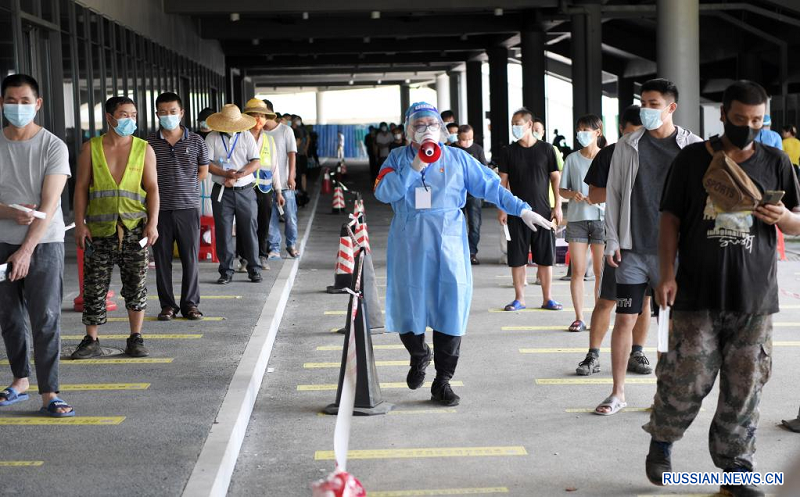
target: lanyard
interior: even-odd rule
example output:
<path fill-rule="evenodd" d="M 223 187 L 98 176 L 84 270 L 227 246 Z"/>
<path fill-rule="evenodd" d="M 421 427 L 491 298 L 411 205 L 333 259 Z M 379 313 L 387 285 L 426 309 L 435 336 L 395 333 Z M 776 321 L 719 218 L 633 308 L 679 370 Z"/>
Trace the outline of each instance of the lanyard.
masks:
<path fill-rule="evenodd" d="M 225 142 L 224 135 L 220 135 L 220 136 L 222 143 L 227 155 L 227 161 L 230 161 L 231 157 L 239 138 L 241 133 L 236 133 L 236 135 L 229 151 L 228 148 Z"/>

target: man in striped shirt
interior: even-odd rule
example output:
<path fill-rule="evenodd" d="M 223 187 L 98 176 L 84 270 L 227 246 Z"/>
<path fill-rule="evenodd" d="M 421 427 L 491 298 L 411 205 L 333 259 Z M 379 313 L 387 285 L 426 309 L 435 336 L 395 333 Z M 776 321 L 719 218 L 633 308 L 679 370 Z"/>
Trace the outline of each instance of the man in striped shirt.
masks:
<path fill-rule="evenodd" d="M 184 114 L 181 98 L 175 93 L 165 92 L 156 99 L 156 108 L 160 129 L 146 138 L 156 154 L 157 172 L 161 202 L 158 227 L 159 237 L 153 247 L 156 270 L 157 287 L 161 309 L 157 319 L 170 322 L 179 312 L 186 318 L 192 320 L 202 319 L 202 314 L 198 309 L 200 298 L 198 260 L 200 233 L 200 200 L 199 183 L 208 175 L 209 155 L 205 142 L 200 136 L 181 125 Z M 182 267 L 182 278 L 180 307 L 176 302 L 173 290 L 172 271 L 173 245 L 176 241 Z"/>

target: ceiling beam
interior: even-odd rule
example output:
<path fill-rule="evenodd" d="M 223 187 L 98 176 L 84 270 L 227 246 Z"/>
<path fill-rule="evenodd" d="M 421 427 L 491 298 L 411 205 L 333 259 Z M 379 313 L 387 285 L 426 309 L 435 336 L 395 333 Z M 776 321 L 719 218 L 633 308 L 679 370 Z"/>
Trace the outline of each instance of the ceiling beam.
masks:
<path fill-rule="evenodd" d="M 226 57 L 226 64 L 231 67 L 235 67 L 243 69 L 257 68 L 300 67 L 333 66 L 340 65 L 361 67 L 370 65 L 389 66 L 396 64 L 429 64 L 458 63 L 463 62 L 478 54 L 477 52 L 443 53 L 377 55 L 373 54 L 365 55 L 331 55 L 309 56 L 274 56 Z"/>
<path fill-rule="evenodd" d="M 249 76 L 304 76 L 308 75 L 314 77 L 323 74 L 327 75 L 340 74 L 386 74 L 394 76 L 394 73 L 406 73 L 410 74 L 419 73 L 428 73 L 435 74 L 445 72 L 455 67 L 455 64 L 449 64 L 438 66 L 421 66 L 353 67 L 314 67 L 312 71 L 306 68 L 283 68 L 261 69 L 248 69 L 245 73 Z"/>
<path fill-rule="evenodd" d="M 326 0 L 294 0 L 290 2 L 255 0 L 228 0 L 224 2 L 213 0 L 163 0 L 165 13 L 188 15 L 210 14 L 249 13 L 265 15 L 295 14 L 299 15 L 303 12 L 326 14 L 331 13 L 362 12 L 367 18 L 370 11 L 391 12 L 449 12 L 454 10 L 492 12 L 494 8 L 510 9 L 557 8 L 560 0 L 493 0 L 489 4 L 484 0 L 467 0 L 436 2 L 425 0 L 406 0 L 402 2 L 377 2 L 373 0 L 348 0 L 344 2 L 333 2 Z"/>
<path fill-rule="evenodd" d="M 364 87 L 383 86 L 393 86 L 406 84 L 415 85 L 429 83 L 431 79 L 409 79 L 410 83 L 406 83 L 406 80 L 395 79 L 389 80 L 381 80 L 380 85 L 377 79 L 373 80 L 362 80 L 350 86 L 349 81 L 327 81 L 321 79 L 318 81 L 311 81 L 305 82 L 301 85 L 296 82 L 287 81 L 271 83 L 264 83 L 254 82 L 257 88 L 268 88 L 272 87 L 279 88 L 311 88 L 313 87 L 321 89 L 328 87 L 350 87 L 354 88 L 360 86 Z"/>

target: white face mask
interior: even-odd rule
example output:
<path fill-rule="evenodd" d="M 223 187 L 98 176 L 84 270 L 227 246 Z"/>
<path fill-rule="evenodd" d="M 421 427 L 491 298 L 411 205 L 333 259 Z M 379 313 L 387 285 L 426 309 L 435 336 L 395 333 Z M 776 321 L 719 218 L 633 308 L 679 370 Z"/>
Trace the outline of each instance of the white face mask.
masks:
<path fill-rule="evenodd" d="M 577 140 L 582 147 L 586 147 L 590 145 L 594 140 L 595 135 L 593 131 L 577 131 Z"/>
<path fill-rule="evenodd" d="M 438 143 L 439 133 L 437 130 L 436 132 L 429 130 L 421 132 L 415 132 L 414 140 L 417 144 L 421 144 L 426 141 L 430 140 Z"/>
<path fill-rule="evenodd" d="M 525 135 L 526 127 L 525 125 L 512 125 L 512 133 L 513 137 L 517 140 L 521 140 Z"/>
<path fill-rule="evenodd" d="M 533 135 L 537 140 L 541 140 L 543 139 L 543 135 L 537 132 L 534 132 Z"/>
<path fill-rule="evenodd" d="M 397 140 L 401 140 L 402 138 L 402 134 L 394 134 L 394 139 Z"/>

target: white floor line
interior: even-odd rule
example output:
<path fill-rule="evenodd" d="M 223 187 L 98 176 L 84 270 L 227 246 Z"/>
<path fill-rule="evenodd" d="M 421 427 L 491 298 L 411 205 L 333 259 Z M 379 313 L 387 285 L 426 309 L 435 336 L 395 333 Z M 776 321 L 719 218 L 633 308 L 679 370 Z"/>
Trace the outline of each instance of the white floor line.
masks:
<path fill-rule="evenodd" d="M 183 492 L 183 497 L 225 497 L 227 493 L 251 416 L 268 363 L 275 340 L 305 249 L 314 220 L 320 195 L 320 185 L 318 183 L 311 212 L 299 247 L 300 258 L 292 260 L 286 260 L 262 309 L 261 314 L 229 386 L 221 407 Z"/>

